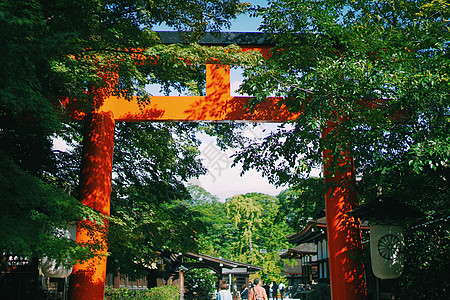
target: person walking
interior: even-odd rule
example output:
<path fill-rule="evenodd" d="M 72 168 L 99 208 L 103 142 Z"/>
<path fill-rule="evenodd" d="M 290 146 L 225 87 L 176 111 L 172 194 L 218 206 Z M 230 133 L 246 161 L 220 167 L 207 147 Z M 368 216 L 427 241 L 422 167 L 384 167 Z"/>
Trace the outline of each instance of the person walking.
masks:
<path fill-rule="evenodd" d="M 279 292 L 280 290 L 281 300 L 285 299 L 284 298 L 284 296 L 286 288 L 285 284 L 283 282 L 279 282 L 281 283 L 278 286 Z"/>
<path fill-rule="evenodd" d="M 259 278 L 256 278 L 255 277 L 253 286 L 249 289 L 248 300 L 269 300 L 267 294 L 265 290 L 261 285 L 261 282 Z"/>
<path fill-rule="evenodd" d="M 235 283 L 232 288 L 232 294 L 233 300 L 240 300 L 241 298 L 240 292 L 238 291 L 237 286 Z"/>
<path fill-rule="evenodd" d="M 278 299 L 278 286 L 275 281 L 274 283 L 273 281 L 272 290 L 272 299 Z"/>
<path fill-rule="evenodd" d="M 216 300 L 233 300 L 232 297 L 231 293 L 228 290 L 228 284 L 224 282 L 221 282 L 220 285 L 220 290 L 217 295 Z"/>
<path fill-rule="evenodd" d="M 262 287 L 265 289 L 267 297 L 270 298 L 270 286 L 266 281 L 265 283 Z"/>

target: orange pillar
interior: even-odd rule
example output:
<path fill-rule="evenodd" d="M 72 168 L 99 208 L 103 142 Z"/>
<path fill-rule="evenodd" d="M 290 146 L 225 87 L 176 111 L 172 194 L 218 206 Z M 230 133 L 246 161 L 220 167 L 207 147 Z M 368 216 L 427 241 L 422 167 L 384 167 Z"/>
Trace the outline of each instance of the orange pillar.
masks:
<path fill-rule="evenodd" d="M 353 159 L 344 152 L 338 162 L 339 166 L 339 171 L 331 170 L 329 166 L 330 152 L 326 150 L 323 154 L 324 158 L 324 173 L 328 189 L 325 198 L 328 245 L 331 288 L 332 300 L 359 300 L 366 299 L 366 288 L 364 272 L 364 266 L 362 262 L 362 249 L 361 234 L 359 220 L 352 217 L 347 216 L 346 213 L 352 210 L 358 205 L 355 187 L 355 173 Z M 334 127 L 334 123 L 329 122 L 327 127 L 323 133 L 325 137 Z"/>
<path fill-rule="evenodd" d="M 110 215 L 111 174 L 112 170 L 112 163 L 115 121 L 111 113 L 94 113 L 86 118 L 86 125 L 83 143 L 83 155 L 81 164 L 80 187 L 80 201 L 84 204 L 96 210 L 106 216 Z M 94 231 L 85 229 L 79 226 L 76 238 L 77 243 L 96 243 L 102 248 L 97 252 L 98 256 L 84 263 L 75 265 L 70 278 L 69 295 L 69 300 L 103 300 L 104 296 L 104 289 L 106 273 L 106 257 L 107 247 L 106 240 L 107 223 L 102 224 L 97 224 L 101 227 Z"/>

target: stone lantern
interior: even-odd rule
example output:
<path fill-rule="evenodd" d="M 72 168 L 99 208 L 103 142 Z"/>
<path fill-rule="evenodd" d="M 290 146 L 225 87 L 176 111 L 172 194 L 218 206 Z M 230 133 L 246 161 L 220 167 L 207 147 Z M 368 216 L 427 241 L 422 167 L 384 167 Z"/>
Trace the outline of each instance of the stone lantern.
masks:
<path fill-rule="evenodd" d="M 413 207 L 393 198 L 381 197 L 376 201 L 360 206 L 348 214 L 368 221 L 370 226 L 370 250 L 373 274 L 380 279 L 393 279 L 397 278 L 402 274 L 404 265 L 404 259 L 403 250 L 405 245 L 404 228 L 404 223 L 407 218 L 415 218 L 423 215 L 419 210 Z"/>

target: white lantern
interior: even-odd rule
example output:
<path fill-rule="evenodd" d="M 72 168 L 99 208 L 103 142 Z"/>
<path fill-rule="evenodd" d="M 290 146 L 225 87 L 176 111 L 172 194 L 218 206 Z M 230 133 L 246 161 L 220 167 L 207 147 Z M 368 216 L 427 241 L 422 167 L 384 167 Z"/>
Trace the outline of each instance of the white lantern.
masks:
<path fill-rule="evenodd" d="M 392 279 L 397 278 L 402 274 L 404 266 L 403 248 L 405 244 L 404 239 L 404 231 L 403 226 L 390 224 L 370 224 L 370 248 L 372 265 L 372 269 L 375 276 L 381 279 Z"/>
<path fill-rule="evenodd" d="M 68 276 L 72 273 L 72 267 L 66 267 L 60 264 L 58 266 L 56 260 L 52 259 L 47 259 L 49 258 L 45 257 L 40 260 L 40 267 L 41 271 L 46 277 L 55 278 L 64 278 Z M 68 230 L 57 229 L 56 231 L 58 237 L 70 239 L 75 240 L 76 238 L 76 226 L 69 226 Z"/>
<path fill-rule="evenodd" d="M 44 276 L 52 278 L 64 278 L 68 276 L 72 273 L 72 267 L 68 268 L 62 265 L 57 266 L 56 260 L 50 260 L 46 257 L 43 257 L 40 262 L 40 266 L 41 270 L 44 275 Z"/>
<path fill-rule="evenodd" d="M 370 247 L 372 267 L 373 272 L 376 277 L 382 279 L 393 279 L 397 278 L 402 274 L 404 266 L 404 259 L 403 250 L 405 246 L 404 231 L 404 226 L 406 218 L 416 218 L 424 215 L 416 208 L 402 202 L 392 196 L 388 197 L 380 198 L 378 200 L 362 205 L 347 214 L 353 216 L 370 221 Z"/>

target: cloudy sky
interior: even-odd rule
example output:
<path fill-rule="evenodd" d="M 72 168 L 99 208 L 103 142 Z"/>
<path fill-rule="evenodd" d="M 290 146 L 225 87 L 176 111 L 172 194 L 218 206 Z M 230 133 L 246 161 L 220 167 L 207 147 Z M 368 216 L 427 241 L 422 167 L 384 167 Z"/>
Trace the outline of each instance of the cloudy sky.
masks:
<path fill-rule="evenodd" d="M 284 188 L 277 188 L 271 184 L 257 172 L 253 170 L 248 171 L 244 175 L 240 175 L 242 169 L 240 165 L 231 168 L 232 162 L 231 156 L 235 153 L 236 149 L 230 149 L 225 152 L 220 150 L 217 146 L 214 139 L 206 136 L 199 136 L 203 142 L 200 148 L 201 154 L 201 158 L 204 164 L 208 169 L 208 174 L 200 176 L 198 179 L 191 180 L 190 183 L 200 186 L 223 201 L 236 195 L 252 192 L 258 192 L 276 196 Z M 249 128 L 245 133 L 248 138 L 257 138 L 262 137 L 270 131 L 275 129 L 277 124 L 261 123 L 254 127 Z"/>

